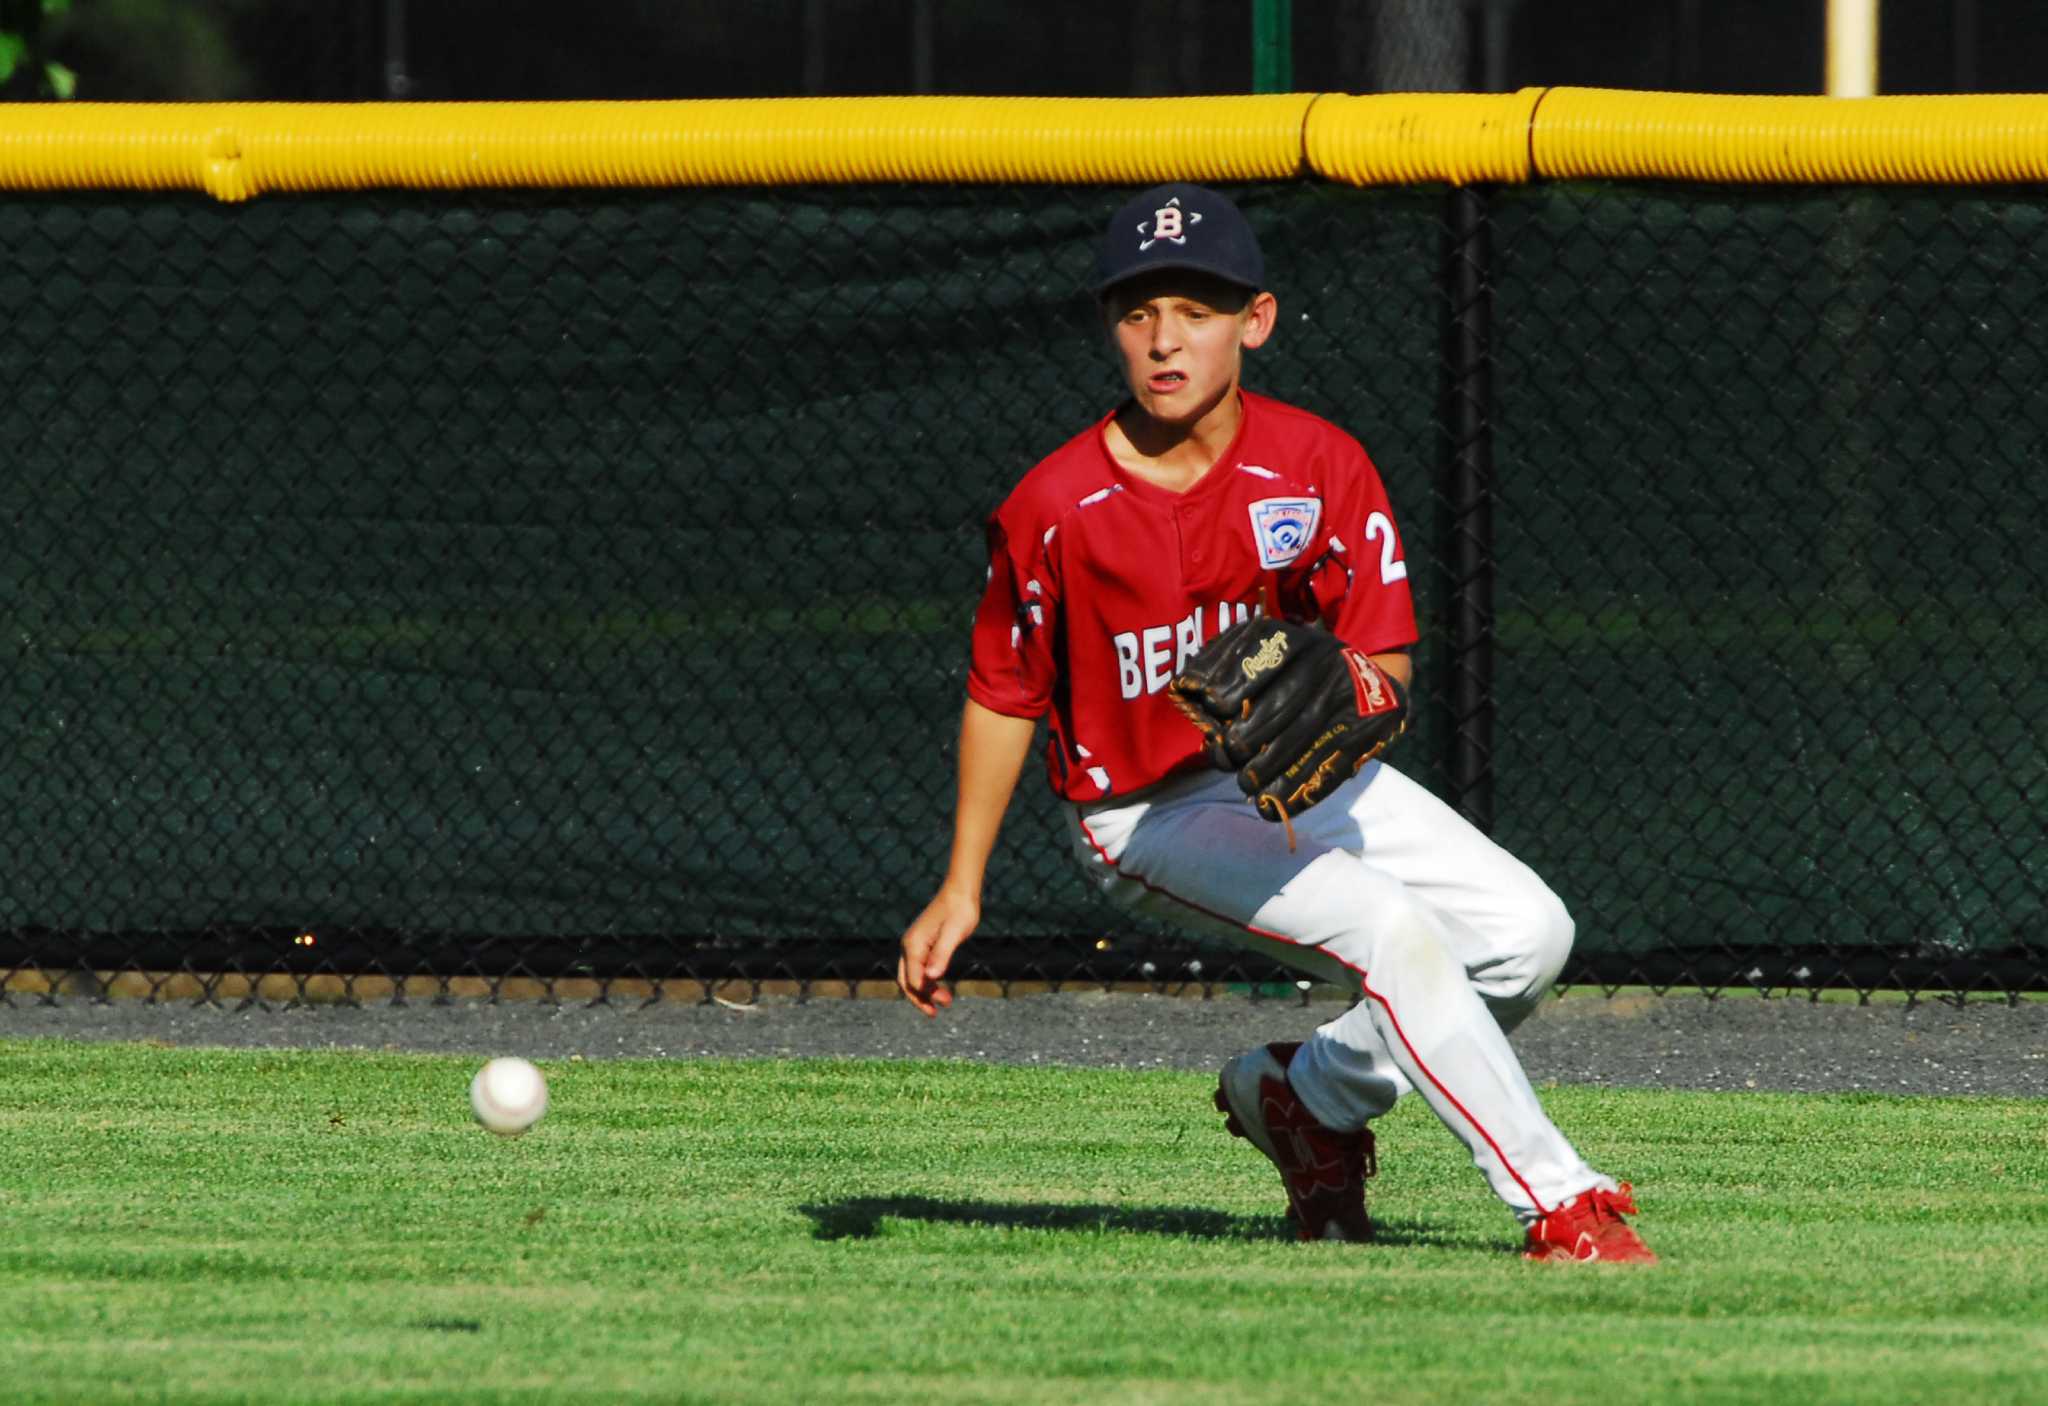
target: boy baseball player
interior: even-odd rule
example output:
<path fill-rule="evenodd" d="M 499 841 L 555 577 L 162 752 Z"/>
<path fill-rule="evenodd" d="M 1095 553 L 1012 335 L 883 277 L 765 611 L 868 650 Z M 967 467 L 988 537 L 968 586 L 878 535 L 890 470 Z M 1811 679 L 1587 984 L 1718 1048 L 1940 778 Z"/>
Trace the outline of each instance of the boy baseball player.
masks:
<path fill-rule="evenodd" d="M 1544 1261 L 1652 1262 L 1656 1258 L 1628 1224 L 1632 1191 L 1589 1167 L 1544 1113 L 1506 1038 L 1562 970 L 1574 932 L 1562 903 L 1534 873 L 1414 782 L 1375 759 L 1305 810 L 1262 815 L 1173 700 L 1168 685 L 1230 625 L 1275 615 L 1334 634 L 1364 698 L 1405 706 L 1416 628 L 1400 537 L 1382 483 L 1360 444 L 1324 420 L 1240 387 L 1242 355 L 1272 337 L 1278 312 L 1253 231 L 1231 201 L 1204 187 L 1172 183 L 1141 194 L 1113 217 L 1100 247 L 1095 288 L 1130 397 L 1029 472 L 988 522 L 990 569 L 974 628 L 950 864 L 937 893 L 902 935 L 898 979 L 905 996 L 928 1017 L 952 1000 L 941 979 L 978 922 L 985 866 L 1041 717 L 1048 718 L 1047 772 L 1068 807 L 1076 858 L 1112 901 L 1236 941 L 1364 998 L 1300 1042 L 1256 1048 L 1225 1063 L 1215 1100 L 1230 1132 L 1249 1141 L 1278 1167 L 1301 1238 L 1368 1239 L 1364 1183 L 1376 1168 L 1369 1122 L 1414 1090 L 1469 1149 L 1476 1167 L 1525 1228 L 1524 1255 Z"/>

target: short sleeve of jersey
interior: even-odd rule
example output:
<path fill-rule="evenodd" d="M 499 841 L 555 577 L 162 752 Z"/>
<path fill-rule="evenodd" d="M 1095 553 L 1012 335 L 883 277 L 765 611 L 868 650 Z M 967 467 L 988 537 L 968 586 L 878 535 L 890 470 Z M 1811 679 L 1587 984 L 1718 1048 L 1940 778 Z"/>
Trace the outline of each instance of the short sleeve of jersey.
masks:
<path fill-rule="evenodd" d="M 1341 569 L 1316 582 L 1315 589 L 1327 625 L 1342 639 L 1370 654 L 1410 647 L 1418 638 L 1407 560 L 1384 484 L 1363 448 L 1348 436 L 1340 436 L 1328 490 L 1330 558 Z"/>
<path fill-rule="evenodd" d="M 1042 538 L 1000 511 L 987 525 L 989 575 L 974 620 L 968 693 L 979 704 L 1004 715 L 1037 718 L 1049 710 L 1058 671 L 1053 630 L 1057 607 Z"/>

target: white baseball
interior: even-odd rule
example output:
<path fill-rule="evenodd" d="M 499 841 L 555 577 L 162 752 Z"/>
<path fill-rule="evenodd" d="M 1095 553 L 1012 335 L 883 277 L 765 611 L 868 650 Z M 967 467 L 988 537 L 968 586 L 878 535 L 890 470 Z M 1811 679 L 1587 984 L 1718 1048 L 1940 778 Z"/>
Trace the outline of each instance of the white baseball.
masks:
<path fill-rule="evenodd" d="M 546 1082 L 537 1067 L 522 1057 L 500 1057 L 488 1061 L 475 1075 L 470 1086 L 470 1101 L 478 1122 L 492 1133 L 507 1137 L 518 1136 L 526 1131 L 543 1116 L 549 1103 Z"/>

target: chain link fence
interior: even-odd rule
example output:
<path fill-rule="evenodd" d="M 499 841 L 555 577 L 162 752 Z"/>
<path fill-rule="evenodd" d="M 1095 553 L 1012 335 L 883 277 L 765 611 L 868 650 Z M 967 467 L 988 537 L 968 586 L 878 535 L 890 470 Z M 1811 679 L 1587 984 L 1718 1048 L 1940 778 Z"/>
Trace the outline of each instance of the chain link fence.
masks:
<path fill-rule="evenodd" d="M 2039 989 L 2048 952 L 2039 812 L 2048 784 L 2040 741 L 2048 715 L 2042 558 L 2034 552 L 2048 407 L 2039 371 L 2047 246 L 2038 194 L 1932 190 L 1728 190 L 1548 185 L 1498 199 L 1501 512 L 1497 559 L 1502 586 L 1500 698 L 1518 754 L 1499 769 L 1504 833 L 1538 864 L 1569 872 L 1574 903 L 1647 975 L 1733 981 Z"/>
<path fill-rule="evenodd" d="M 0 996 L 128 974 L 150 993 L 408 994 L 511 990 L 701 999 L 726 981 L 831 994 L 889 979 L 897 934 L 943 869 L 970 618 L 983 575 L 981 520 L 1022 472 L 1121 394 L 1083 287 L 1097 230 L 1127 189 L 938 186 L 489 196 L 272 198 L 229 209 L 197 198 L 13 195 L 0 202 L 6 630 L 0 771 Z M 1571 982 L 2020 992 L 2048 987 L 2039 827 L 2048 619 L 2035 535 L 2048 404 L 2034 336 L 2048 292 L 2048 212 L 2037 193 L 1546 186 L 1478 194 L 1283 183 L 1235 189 L 1266 245 L 1282 326 L 1246 379 L 1354 429 L 1378 460 L 1403 520 L 1424 632 L 1419 719 L 1393 760 L 1467 809 L 1552 882 L 1580 920 Z M 1294 989 L 1290 972 L 1127 922 L 1077 880 L 1051 798 L 1027 775 L 961 975 L 984 981 Z"/>

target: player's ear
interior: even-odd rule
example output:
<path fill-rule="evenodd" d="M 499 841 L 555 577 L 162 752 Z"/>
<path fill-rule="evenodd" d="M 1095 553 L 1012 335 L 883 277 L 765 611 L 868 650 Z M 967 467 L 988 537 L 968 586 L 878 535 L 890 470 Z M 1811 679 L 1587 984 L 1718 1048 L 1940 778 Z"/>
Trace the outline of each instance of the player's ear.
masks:
<path fill-rule="evenodd" d="M 1247 350 L 1259 348 L 1271 336 L 1277 324 L 1277 301 L 1271 292 L 1261 291 L 1255 295 L 1240 315 L 1241 325 L 1241 346 Z"/>

